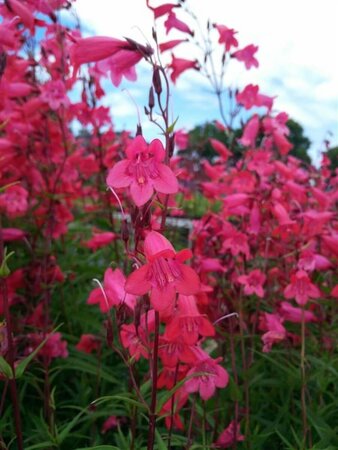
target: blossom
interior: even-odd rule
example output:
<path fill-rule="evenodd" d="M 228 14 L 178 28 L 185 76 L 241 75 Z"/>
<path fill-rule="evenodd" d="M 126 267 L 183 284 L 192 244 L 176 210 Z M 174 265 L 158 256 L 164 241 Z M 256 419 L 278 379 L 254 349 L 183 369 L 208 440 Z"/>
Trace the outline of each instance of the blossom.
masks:
<path fill-rule="evenodd" d="M 215 24 L 214 26 L 217 30 L 219 33 L 219 38 L 218 42 L 220 43 L 224 43 L 225 45 L 225 51 L 229 51 L 232 47 L 236 47 L 238 46 L 238 42 L 236 38 L 233 36 L 238 33 L 233 29 L 228 28 L 224 25 L 219 25 Z"/>
<path fill-rule="evenodd" d="M 170 12 L 167 19 L 164 23 L 164 25 L 166 29 L 166 34 L 168 34 L 170 30 L 174 28 L 175 29 L 179 30 L 179 31 L 187 33 L 193 36 L 195 34 L 194 33 L 189 27 L 186 23 L 178 19 L 177 18 L 174 12 L 170 11 Z"/>
<path fill-rule="evenodd" d="M 304 311 L 300 308 L 295 307 L 290 304 L 290 303 L 283 301 L 280 305 L 280 313 L 283 318 L 288 321 L 295 323 L 301 323 L 303 315 L 304 313 L 304 321 L 307 322 L 316 322 L 317 320 L 316 316 L 310 311 Z"/>
<path fill-rule="evenodd" d="M 244 441 L 245 437 L 240 432 L 240 423 L 237 423 L 237 426 L 235 420 L 232 420 L 228 426 L 224 429 L 213 446 L 213 448 L 227 448 L 232 447 L 235 443 L 236 442 Z"/>
<path fill-rule="evenodd" d="M 175 39 L 177 40 L 172 40 L 165 42 L 159 44 L 159 48 L 162 53 L 175 47 L 180 44 L 184 42 L 187 42 L 187 39 Z"/>
<path fill-rule="evenodd" d="M 66 93 L 66 89 L 64 84 L 61 80 L 51 81 L 45 83 L 42 87 L 42 92 L 40 96 L 41 99 L 48 104 L 51 109 L 55 111 L 59 109 L 61 105 L 62 106 L 67 107 L 70 103 Z"/>
<path fill-rule="evenodd" d="M 244 48 L 233 53 L 232 56 L 236 58 L 239 61 L 244 62 L 246 69 L 250 69 L 252 67 L 258 67 L 259 65 L 258 61 L 254 56 L 258 49 L 258 46 L 256 46 L 252 44 L 250 44 Z"/>
<path fill-rule="evenodd" d="M 87 301 L 87 304 L 99 304 L 101 312 L 104 313 L 108 312 L 112 307 L 125 303 L 129 308 L 134 309 L 135 304 L 136 300 L 135 296 L 125 292 L 125 277 L 121 270 L 117 269 L 113 271 L 110 267 L 105 272 L 103 286 L 104 292 L 102 292 L 101 288 L 96 288 L 91 292 Z"/>
<path fill-rule="evenodd" d="M 258 297 L 263 298 L 264 294 L 263 284 L 265 283 L 266 277 L 259 269 L 252 270 L 248 275 L 243 275 L 239 276 L 237 280 L 240 284 L 244 285 L 244 294 L 247 295 L 256 294 Z"/>
<path fill-rule="evenodd" d="M 209 138 L 209 141 L 213 148 L 220 156 L 223 161 L 226 162 L 232 154 L 232 153 L 227 147 L 224 143 L 214 138 Z"/>
<path fill-rule="evenodd" d="M 119 76 L 123 70 L 127 71 L 144 57 L 151 55 L 154 51 L 149 47 L 143 46 L 130 39 L 123 41 L 112 37 L 96 36 L 94 37 L 82 38 L 77 40 L 70 48 L 69 52 L 71 60 L 74 66 L 74 76 L 75 76 L 81 64 L 100 61 L 115 56 L 116 60 L 111 60 L 111 65 L 115 62 L 118 66 L 117 72 Z"/>
<path fill-rule="evenodd" d="M 274 98 L 259 93 L 259 89 L 258 85 L 249 84 L 244 88 L 242 92 L 238 92 L 236 95 L 236 99 L 238 103 L 244 105 L 245 109 L 249 109 L 255 106 L 260 107 L 265 106 L 270 112 L 272 108 Z"/>
<path fill-rule="evenodd" d="M 0 210 L 4 211 L 6 215 L 10 218 L 14 218 L 22 216 L 27 212 L 28 206 L 28 191 L 21 186 L 17 185 L 13 185 L 6 188 L 5 192 L 0 195 Z"/>
<path fill-rule="evenodd" d="M 176 58 L 173 54 L 172 56 L 172 60 L 169 66 L 168 67 L 173 70 L 172 71 L 170 76 L 172 81 L 176 83 L 177 78 L 185 71 L 189 69 L 192 69 L 199 70 L 199 68 L 197 60 L 189 60 L 181 58 Z"/>
<path fill-rule="evenodd" d="M 100 340 L 95 336 L 91 334 L 82 334 L 80 340 L 78 343 L 75 347 L 78 351 L 81 351 L 86 353 L 90 353 L 99 349 L 100 347 Z"/>
<path fill-rule="evenodd" d="M 302 306 L 306 304 L 309 298 L 319 298 L 321 294 L 317 286 L 312 283 L 306 272 L 302 270 L 298 270 L 296 273 L 291 276 L 291 281 L 289 285 L 285 288 L 284 293 L 284 297 L 287 299 L 294 298 L 298 304 Z"/>
<path fill-rule="evenodd" d="M 259 129 L 260 124 L 259 121 L 259 117 L 256 113 L 247 123 L 245 126 L 242 138 L 238 140 L 239 143 L 244 146 L 250 146 L 255 148 L 256 146 L 256 139 Z"/>
<path fill-rule="evenodd" d="M 105 246 L 113 241 L 117 237 L 115 233 L 111 232 L 107 232 L 95 231 L 93 233 L 93 237 L 85 243 L 85 246 L 93 250 L 94 251 Z"/>
<path fill-rule="evenodd" d="M 199 313 L 194 296 L 179 295 L 178 300 L 178 306 L 176 314 L 171 321 L 167 324 L 165 333 L 168 339 L 179 337 L 188 345 L 194 345 L 198 340 L 200 335 L 203 336 L 213 336 L 215 332 L 214 328 L 206 316 Z"/>
<path fill-rule="evenodd" d="M 263 347 L 263 352 L 270 352 L 273 344 L 280 341 L 285 339 L 286 335 L 286 330 L 282 323 L 283 319 L 276 314 L 264 313 L 262 319 L 266 322 L 259 328 L 263 328 L 268 331 L 262 335 Z"/>
<path fill-rule="evenodd" d="M 172 307 L 177 292 L 184 295 L 192 295 L 197 293 L 200 288 L 200 284 L 199 277 L 193 269 L 182 263 L 192 256 L 188 248 L 176 253 L 171 243 L 162 235 L 155 231 L 151 231 L 147 236 L 144 243 L 144 249 L 147 263 L 129 275 L 125 288 L 128 293 L 136 295 L 143 295 L 150 291 L 150 300 L 155 310 L 160 311 Z"/>
<path fill-rule="evenodd" d="M 226 387 L 229 381 L 229 376 L 226 370 L 218 364 L 222 358 L 213 359 L 200 349 L 198 349 L 197 356 L 199 359 L 192 369 L 191 368 L 187 374 L 187 380 L 184 385 L 184 390 L 189 393 L 198 392 L 203 400 L 207 400 L 213 396 L 217 387 L 222 388 Z"/>
<path fill-rule="evenodd" d="M 172 4 L 168 3 L 161 5 L 160 5 L 157 7 L 151 7 L 149 3 L 149 0 L 146 0 L 147 7 L 153 11 L 155 19 L 156 19 L 166 14 L 171 13 L 174 8 L 181 7 L 181 5 L 179 4 Z"/>
<path fill-rule="evenodd" d="M 176 177 L 170 168 L 161 162 L 165 159 L 165 151 L 160 139 L 155 139 L 148 145 L 142 136 L 138 135 L 126 149 L 127 158 L 115 164 L 108 174 L 107 181 L 108 186 L 115 188 L 122 188 L 129 187 L 131 196 L 137 206 L 143 206 L 153 195 L 154 189 L 158 192 L 165 194 L 172 194 L 178 192 L 178 185 Z"/>

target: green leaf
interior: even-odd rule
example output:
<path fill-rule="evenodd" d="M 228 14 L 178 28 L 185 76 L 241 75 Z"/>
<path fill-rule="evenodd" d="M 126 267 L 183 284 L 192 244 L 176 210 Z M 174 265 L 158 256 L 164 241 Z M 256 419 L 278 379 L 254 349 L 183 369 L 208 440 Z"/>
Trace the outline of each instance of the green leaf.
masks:
<path fill-rule="evenodd" d="M 157 445 L 157 449 L 160 450 L 167 450 L 167 446 L 161 436 L 158 430 L 155 427 L 155 436 Z"/>
<path fill-rule="evenodd" d="M 167 129 L 167 133 L 169 133 L 169 134 L 173 132 L 176 124 L 179 118 L 179 115 L 175 120 Z"/>
<path fill-rule="evenodd" d="M 118 447 L 110 445 L 98 445 L 100 446 L 90 447 L 83 447 L 75 449 L 76 450 L 121 450 Z"/>
<path fill-rule="evenodd" d="M 1 356 L 0 357 L 0 372 L 4 374 L 7 379 L 13 379 L 13 375 L 12 370 L 10 366 L 5 359 Z"/>

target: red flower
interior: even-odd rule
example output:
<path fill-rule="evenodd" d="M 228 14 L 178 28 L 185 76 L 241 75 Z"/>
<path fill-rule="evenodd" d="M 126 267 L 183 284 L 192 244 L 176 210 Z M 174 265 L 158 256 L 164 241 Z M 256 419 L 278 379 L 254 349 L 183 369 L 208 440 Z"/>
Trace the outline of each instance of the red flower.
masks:
<path fill-rule="evenodd" d="M 220 43 L 224 43 L 225 45 L 225 51 L 229 51 L 232 47 L 236 47 L 238 46 L 238 42 L 236 38 L 233 36 L 238 33 L 233 29 L 230 29 L 224 25 L 219 25 L 215 24 L 214 26 L 220 34 L 218 42 Z"/>
<path fill-rule="evenodd" d="M 257 52 L 258 48 L 259 47 L 252 44 L 251 44 L 240 50 L 239 50 L 232 54 L 232 56 L 236 58 L 238 60 L 244 62 L 246 69 L 250 69 L 252 66 L 257 67 L 259 66 L 258 60 L 253 55 Z"/>
<path fill-rule="evenodd" d="M 264 313 L 262 318 L 264 321 L 263 325 L 259 327 L 264 329 L 268 331 L 262 336 L 262 340 L 264 344 L 263 348 L 263 352 L 270 352 L 273 344 L 280 341 L 285 339 L 286 335 L 286 330 L 282 324 L 282 319 L 278 315 L 274 314 Z"/>
<path fill-rule="evenodd" d="M 170 340 L 180 337 L 186 344 L 191 345 L 195 344 L 198 340 L 200 335 L 205 336 L 213 336 L 215 332 L 214 328 L 206 316 L 199 313 L 194 296 L 190 296 L 180 295 L 178 299 L 178 306 L 176 315 L 167 326 L 165 333 L 169 340 Z"/>
<path fill-rule="evenodd" d="M 166 30 L 166 34 L 168 34 L 170 30 L 174 28 L 175 29 L 179 30 L 179 31 L 187 33 L 193 36 L 194 32 L 190 29 L 186 23 L 178 19 L 177 18 L 174 12 L 170 11 L 170 12 L 167 19 L 164 23 Z"/>
<path fill-rule="evenodd" d="M 144 244 L 145 255 L 147 259 L 147 264 L 133 272 L 128 278 L 126 282 L 126 291 L 131 294 L 138 295 L 144 295 L 151 290 L 150 299 L 154 309 L 160 311 L 171 307 L 174 303 L 176 292 L 185 295 L 189 295 L 196 294 L 200 288 L 200 282 L 198 276 L 192 268 L 182 263 L 191 257 L 191 252 L 187 249 L 181 251 L 176 253 L 172 245 L 166 238 L 156 231 L 151 231 L 146 238 Z"/>
<path fill-rule="evenodd" d="M 217 387 L 219 388 L 223 388 L 229 383 L 229 376 L 226 370 L 217 363 L 222 359 L 220 358 L 213 360 L 206 353 L 199 349 L 195 349 L 200 351 L 195 355 L 201 359 L 196 364 L 187 374 L 187 377 L 191 376 L 192 377 L 185 382 L 184 387 L 185 391 L 189 393 L 198 392 L 203 400 L 207 400 L 213 396 Z"/>
<path fill-rule="evenodd" d="M 181 58 L 176 58 L 173 54 L 171 63 L 168 67 L 172 69 L 171 76 L 170 74 L 171 79 L 175 84 L 177 79 L 185 70 L 192 69 L 199 70 L 198 62 L 195 59 L 194 61 Z"/>
<path fill-rule="evenodd" d="M 236 424 L 235 420 L 231 421 L 227 428 L 225 428 L 218 438 L 216 442 L 213 446 L 213 448 L 227 448 L 232 447 L 235 443 L 236 442 L 244 441 L 245 437 L 240 432 L 240 423 Z"/>
<path fill-rule="evenodd" d="M 285 288 L 284 293 L 284 297 L 288 299 L 294 298 L 298 304 L 302 306 L 306 304 L 309 298 L 319 298 L 321 294 L 318 288 L 313 284 L 305 271 L 300 270 L 291 276 L 291 283 Z"/>
<path fill-rule="evenodd" d="M 78 343 L 75 347 L 78 351 L 81 351 L 86 353 L 90 353 L 99 349 L 100 347 L 100 340 L 95 336 L 91 334 L 82 334 L 80 340 Z"/>
<path fill-rule="evenodd" d="M 125 277 L 121 270 L 117 269 L 113 271 L 110 267 L 105 271 L 103 287 L 104 289 L 104 294 L 100 288 L 96 288 L 91 292 L 87 301 L 87 304 L 99 304 L 102 313 L 106 313 L 113 307 L 124 303 L 132 309 L 133 309 L 136 301 L 136 297 L 125 292 Z"/>
<path fill-rule="evenodd" d="M 249 295 L 256 294 L 258 297 L 263 298 L 264 294 L 263 284 L 266 282 L 266 276 L 258 269 L 252 271 L 247 275 L 243 275 L 239 276 L 237 280 L 239 283 L 244 285 L 244 294 Z"/>
<path fill-rule="evenodd" d="M 161 142 L 159 139 L 155 139 L 148 146 L 142 135 L 138 135 L 126 149 L 127 158 L 115 164 L 108 174 L 107 181 L 108 186 L 115 188 L 122 188 L 129 187 L 131 196 L 137 206 L 143 206 L 153 195 L 154 189 L 158 192 L 165 194 L 172 194 L 178 192 L 178 185 L 176 177 L 170 168 L 161 162 L 165 159 L 165 151 Z"/>

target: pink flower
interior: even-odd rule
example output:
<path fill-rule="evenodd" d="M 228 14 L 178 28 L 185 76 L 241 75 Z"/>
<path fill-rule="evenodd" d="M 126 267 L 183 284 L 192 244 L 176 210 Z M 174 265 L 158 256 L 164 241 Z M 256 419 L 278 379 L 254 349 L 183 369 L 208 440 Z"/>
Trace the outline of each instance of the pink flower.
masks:
<path fill-rule="evenodd" d="M 93 237 L 84 244 L 87 247 L 93 250 L 94 251 L 105 246 L 110 243 L 115 239 L 116 239 L 116 234 L 112 232 L 105 232 L 95 231 L 97 232 L 93 232 Z"/>
<path fill-rule="evenodd" d="M 195 344 L 198 340 L 200 336 L 213 336 L 215 332 L 214 328 L 205 315 L 200 314 L 197 308 L 195 297 L 191 296 L 179 295 L 177 311 L 173 319 L 167 324 L 165 333 L 167 338 L 170 340 L 180 337 L 186 344 L 191 345 Z"/>
<path fill-rule="evenodd" d="M 66 94 L 66 89 L 64 84 L 60 79 L 55 81 L 50 81 L 46 83 L 42 86 L 42 93 L 40 96 L 41 99 L 48 104 L 51 109 L 55 111 L 59 109 L 61 105 L 65 107 L 69 106 L 69 100 Z"/>
<path fill-rule="evenodd" d="M 287 299 L 294 298 L 298 304 L 302 306 L 306 304 L 309 298 L 319 298 L 321 294 L 317 286 L 313 284 L 305 271 L 300 270 L 291 276 L 291 281 L 289 285 L 285 288 L 284 293 L 284 297 Z"/>
<path fill-rule="evenodd" d="M 186 39 L 175 39 L 177 40 L 172 40 L 159 44 L 159 48 L 162 53 L 173 48 L 182 43 L 189 41 Z"/>
<path fill-rule="evenodd" d="M 91 292 L 87 301 L 87 304 L 99 304 L 101 312 L 104 313 L 108 312 L 112 307 L 125 303 L 129 308 L 134 309 L 135 304 L 136 300 L 135 296 L 130 294 L 126 293 L 125 288 L 125 282 L 126 280 L 124 275 L 120 269 L 115 269 L 114 271 L 109 267 L 105 272 L 103 285 L 104 293 L 102 292 L 101 288 L 96 288 Z"/>
<path fill-rule="evenodd" d="M 229 381 L 229 376 L 226 370 L 217 363 L 223 358 L 218 358 L 214 360 L 207 355 L 206 353 L 199 349 L 196 349 L 196 355 L 199 360 L 191 370 L 187 373 L 187 377 L 192 377 L 186 381 L 184 385 L 184 390 L 189 393 L 198 392 L 203 400 L 207 400 L 213 396 L 217 387 L 222 388 L 226 387 Z"/>
<path fill-rule="evenodd" d="M 259 65 L 258 61 L 254 56 L 258 49 L 258 46 L 256 46 L 252 44 L 250 44 L 244 48 L 233 53 L 232 56 L 234 57 L 238 60 L 244 62 L 246 69 L 250 69 L 253 65 L 253 67 L 258 67 Z"/>
<path fill-rule="evenodd" d="M 149 0 L 146 0 L 147 7 L 153 11 L 155 19 L 156 19 L 166 14 L 171 13 L 174 8 L 181 7 L 181 5 L 179 4 L 171 4 L 167 3 L 159 6 L 157 7 L 151 7 L 149 3 Z"/>
<path fill-rule="evenodd" d="M 184 295 L 192 295 L 197 293 L 200 288 L 200 283 L 199 278 L 195 271 L 190 267 L 183 264 L 183 262 L 191 257 L 191 252 L 187 249 L 181 251 L 176 253 L 172 245 L 166 238 L 156 231 L 151 231 L 147 236 L 144 243 L 144 249 L 147 260 L 146 264 L 132 273 L 128 278 L 126 282 L 126 291 L 131 294 L 138 295 L 144 295 L 151 290 L 150 300 L 154 308 L 159 311 L 172 307 L 177 292 Z"/>
<path fill-rule="evenodd" d="M 181 58 L 176 58 L 172 53 L 172 60 L 169 66 L 168 67 L 173 70 L 172 71 L 170 76 L 173 83 L 176 83 L 177 78 L 185 71 L 189 69 L 192 69 L 199 70 L 199 68 L 198 64 L 196 60 L 189 60 Z"/>
<path fill-rule="evenodd" d="M 167 19 L 164 23 L 166 30 L 166 34 L 168 34 L 170 30 L 174 28 L 175 29 L 179 30 L 179 31 L 187 33 L 193 36 L 194 34 L 192 30 L 190 29 L 186 23 L 178 19 L 177 18 L 174 12 L 170 11 L 170 12 Z"/>
<path fill-rule="evenodd" d="M 286 330 L 282 324 L 282 318 L 276 314 L 264 313 L 263 318 L 265 321 L 263 328 L 268 331 L 262 335 L 262 340 L 264 345 L 263 348 L 263 352 L 270 352 L 273 344 L 281 341 L 285 339 L 286 335 Z"/>
<path fill-rule="evenodd" d="M 97 36 L 93 37 L 83 38 L 77 40 L 70 48 L 69 52 L 71 60 L 74 66 L 74 78 L 80 65 L 91 62 L 96 62 L 115 56 L 115 62 L 118 66 L 118 74 L 129 69 L 143 58 L 152 54 L 153 50 L 149 47 L 145 47 L 130 39 L 124 41 L 114 38 L 108 37 Z"/>
<path fill-rule="evenodd" d="M 259 118 L 257 114 L 255 114 L 247 123 L 245 126 L 242 138 L 238 140 L 239 143 L 244 146 L 249 146 L 255 148 L 256 146 L 256 139 L 259 129 L 260 124 L 259 122 Z"/>
<path fill-rule="evenodd" d="M 91 334 L 82 334 L 80 340 L 78 343 L 75 347 L 78 351 L 81 351 L 86 353 L 90 353 L 96 351 L 100 348 L 100 340 L 95 336 Z"/>
<path fill-rule="evenodd" d="M 301 323 L 302 319 L 302 309 L 293 306 L 289 303 L 284 301 L 280 303 L 280 313 L 284 319 L 284 320 L 289 321 L 295 323 Z M 316 322 L 317 320 L 316 316 L 310 311 L 304 311 L 304 318 L 305 322 Z"/>
<path fill-rule="evenodd" d="M 225 45 L 225 51 L 229 51 L 232 47 L 236 47 L 238 46 L 238 42 L 236 38 L 233 36 L 238 33 L 233 29 L 230 29 L 224 25 L 219 25 L 215 24 L 214 26 L 220 34 L 218 42 L 220 43 L 224 43 Z"/>
<path fill-rule="evenodd" d="M 0 194 L 0 212 L 1 210 L 10 218 L 14 218 L 22 216 L 25 214 L 28 208 L 28 194 L 27 190 L 22 187 L 18 185 L 14 185 L 7 188 L 4 193 Z"/>
<path fill-rule="evenodd" d="M 120 420 L 115 416 L 111 416 L 107 418 L 103 424 L 101 429 L 101 433 L 104 434 L 111 429 L 115 428 L 120 424 Z"/>
<path fill-rule="evenodd" d="M 210 143 L 215 151 L 220 155 L 221 159 L 225 162 L 232 156 L 232 153 L 227 147 L 224 143 L 214 138 L 209 138 Z"/>
<path fill-rule="evenodd" d="M 243 91 L 236 94 L 236 99 L 238 103 L 244 105 L 245 109 L 249 109 L 255 106 L 259 107 L 263 106 L 267 107 L 270 112 L 273 105 L 273 98 L 259 93 L 259 89 L 258 85 L 248 84 L 243 90 Z"/>
<path fill-rule="evenodd" d="M 238 277 L 237 281 L 243 285 L 244 285 L 244 295 L 250 295 L 255 294 L 262 299 L 264 296 L 264 292 L 263 285 L 266 280 L 266 276 L 258 269 L 256 269 L 252 271 L 247 275 L 242 275 Z"/>
<path fill-rule="evenodd" d="M 107 181 L 108 186 L 115 188 L 124 188 L 129 187 L 131 196 L 137 206 L 142 206 L 152 197 L 154 190 L 164 194 L 172 194 L 178 192 L 178 185 L 176 177 L 170 168 L 161 162 L 165 159 L 165 151 L 160 140 L 155 139 L 148 146 L 143 137 L 138 135 L 126 149 L 127 158 L 115 164 L 108 174 Z"/>
<path fill-rule="evenodd" d="M 245 437 L 240 432 L 240 423 L 236 424 L 235 420 L 231 421 L 227 428 L 225 428 L 218 438 L 216 442 L 213 446 L 213 448 L 227 448 L 232 447 L 235 443 L 236 442 L 244 441 Z"/>

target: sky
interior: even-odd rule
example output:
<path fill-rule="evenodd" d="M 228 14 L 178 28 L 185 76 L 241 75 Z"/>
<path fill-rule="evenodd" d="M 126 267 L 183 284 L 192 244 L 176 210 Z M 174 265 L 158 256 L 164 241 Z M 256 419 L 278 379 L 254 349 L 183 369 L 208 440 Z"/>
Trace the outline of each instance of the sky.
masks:
<path fill-rule="evenodd" d="M 240 48 L 250 44 L 258 45 L 259 68 L 247 71 L 241 63 L 232 60 L 227 70 L 225 81 L 226 86 L 242 88 L 249 83 L 258 84 L 262 93 L 276 97 L 273 108 L 277 112 L 284 111 L 303 126 L 305 133 L 312 142 L 310 153 L 316 162 L 322 149 L 324 139 L 329 139 L 332 147 L 338 145 L 338 42 L 336 31 L 338 12 L 338 0 L 284 0 L 280 2 L 268 0 L 186 0 L 185 4 L 193 10 L 204 28 L 207 18 L 212 22 L 236 29 Z M 127 36 L 143 43 L 150 39 L 154 16 L 145 6 L 145 0 L 76 0 L 76 9 L 85 35 L 102 35 L 120 38 Z M 219 118 L 217 102 L 204 78 L 198 72 L 188 71 L 178 79 L 173 91 L 173 119 L 179 116 L 177 127 L 187 129 L 210 120 Z M 109 91 L 104 104 L 111 107 L 113 120 L 117 129 L 122 128 L 134 129 L 137 121 L 135 102 L 142 114 L 151 80 L 150 68 L 144 64 L 137 66 L 138 78 L 136 83 L 123 83 L 117 88 L 106 85 Z M 185 44 L 176 55 L 192 59 L 196 56 Z M 156 135 L 157 131 L 142 115 L 142 124 L 147 134 L 152 132 Z M 176 9 L 177 16 L 194 27 L 182 10 Z M 166 40 L 185 37 L 182 33 L 170 32 Z M 156 6 L 166 1 L 150 0 L 151 6 Z"/>

